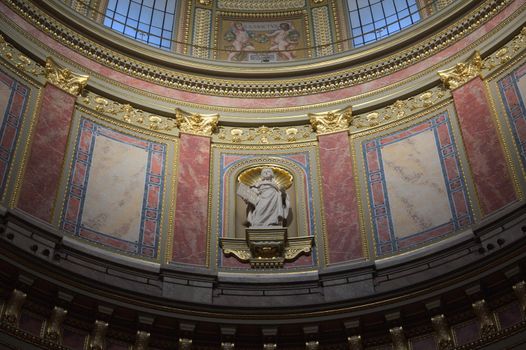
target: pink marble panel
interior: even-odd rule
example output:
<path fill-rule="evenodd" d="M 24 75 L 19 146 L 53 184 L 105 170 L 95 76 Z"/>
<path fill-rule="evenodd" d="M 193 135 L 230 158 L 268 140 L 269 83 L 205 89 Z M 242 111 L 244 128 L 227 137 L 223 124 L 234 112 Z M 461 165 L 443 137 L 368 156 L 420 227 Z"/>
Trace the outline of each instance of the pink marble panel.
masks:
<path fill-rule="evenodd" d="M 40 110 L 34 131 L 30 152 L 24 175 L 17 206 L 22 210 L 44 221 L 50 220 L 59 183 L 68 136 L 76 98 L 48 83 L 44 88 Z"/>
<path fill-rule="evenodd" d="M 328 249 L 328 259 L 330 264 L 338 263 L 363 258 L 362 241 L 359 223 L 359 212 L 353 167 L 350 151 L 349 137 L 346 131 L 332 134 L 319 136 L 319 148 L 323 195 L 323 200 Z"/>
<path fill-rule="evenodd" d="M 31 25 L 1 2 L 0 10 L 4 13 L 26 32 L 45 45 L 76 62 L 107 78 L 132 87 L 148 91 L 155 94 L 183 101 L 191 101 L 208 105 L 229 107 L 246 108 L 284 107 L 301 106 L 338 100 L 384 87 L 403 80 L 441 62 L 446 58 L 465 48 L 493 29 L 523 5 L 524 0 L 515 0 L 489 21 L 474 32 L 438 53 L 411 66 L 375 80 L 343 89 L 313 95 L 270 99 L 235 98 L 195 94 L 162 86 L 132 77 L 90 60 L 77 52 L 61 44 Z"/>
<path fill-rule="evenodd" d="M 207 249 L 208 196 L 209 190 L 210 155 L 211 138 L 185 134 L 181 134 L 179 152 L 179 169 L 175 216 L 175 223 L 172 256 L 172 262 L 199 265 L 205 265 L 207 261 L 206 253 Z"/>
<path fill-rule="evenodd" d="M 453 91 L 454 102 L 456 107 L 461 128 L 466 151 L 471 167 L 481 207 L 484 215 L 488 215 L 517 200 L 511 177 L 496 127 L 487 98 L 484 84 L 480 78 L 475 78 L 461 87 Z"/>

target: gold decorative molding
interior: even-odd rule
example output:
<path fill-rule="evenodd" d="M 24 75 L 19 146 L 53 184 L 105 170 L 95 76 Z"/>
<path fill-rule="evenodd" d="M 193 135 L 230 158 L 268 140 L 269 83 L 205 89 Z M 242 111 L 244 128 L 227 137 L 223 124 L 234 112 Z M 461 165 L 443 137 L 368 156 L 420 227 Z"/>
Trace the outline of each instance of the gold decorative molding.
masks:
<path fill-rule="evenodd" d="M 197 135 L 206 136 L 211 136 L 214 131 L 216 130 L 219 118 L 218 114 L 211 115 L 189 114 L 179 109 L 176 109 L 176 122 L 181 132 Z"/>
<path fill-rule="evenodd" d="M 291 187 L 293 183 L 293 175 L 287 170 L 281 167 L 271 164 L 266 164 L 249 168 L 240 173 L 237 180 L 242 183 L 249 187 L 255 185 L 261 178 L 261 171 L 266 168 L 272 169 L 274 173 L 274 180 L 278 187 L 285 190 Z"/>
<path fill-rule="evenodd" d="M 441 314 L 431 318 L 431 322 L 435 333 L 438 346 L 438 350 L 446 350 L 453 349 L 454 345 L 453 338 L 450 327 L 448 325 L 445 316 Z"/>
<path fill-rule="evenodd" d="M 300 9 L 304 8 L 306 4 L 304 0 L 267 0 L 263 1 L 259 0 L 217 0 L 217 8 L 225 10 L 248 11 L 280 11 L 294 9 Z"/>
<path fill-rule="evenodd" d="M 250 263 L 252 268 L 279 268 L 283 267 L 284 263 L 293 261 L 303 254 L 307 255 L 311 253 L 313 242 L 313 237 L 303 237 L 287 238 L 287 228 L 278 227 L 276 228 L 246 228 L 246 239 L 230 238 L 220 238 L 220 246 L 226 256 L 234 256 L 242 262 Z"/>
<path fill-rule="evenodd" d="M 268 127 L 264 125 L 256 128 L 250 127 L 238 127 L 219 126 L 217 136 L 214 138 L 219 142 L 229 142 L 239 144 L 243 143 L 260 144 L 265 145 L 265 144 L 288 143 L 300 142 L 310 140 L 314 140 L 315 136 L 310 125 L 302 125 L 290 127 Z"/>
<path fill-rule="evenodd" d="M 480 327 L 481 337 L 490 337 L 494 335 L 498 330 L 493 313 L 490 310 L 485 300 L 483 299 L 477 301 L 472 304 L 472 308 L 480 323 Z"/>
<path fill-rule="evenodd" d="M 148 346 L 150 337 L 150 333 L 143 331 L 138 331 L 137 330 L 135 343 L 132 349 L 133 350 L 148 350 Z"/>
<path fill-rule="evenodd" d="M 131 125 L 173 135 L 176 134 L 176 119 L 147 113 L 128 104 L 123 104 L 102 97 L 90 92 L 88 92 L 86 97 L 79 100 L 80 104 L 99 113 L 114 119 L 119 120 Z"/>
<path fill-rule="evenodd" d="M 355 335 L 347 338 L 348 343 L 349 347 L 349 350 L 363 350 L 363 346 L 361 336 L 359 335 Z"/>
<path fill-rule="evenodd" d="M 166 86 L 182 90 L 219 96 L 261 98 L 307 95 L 344 88 L 387 75 L 411 65 L 444 49 L 467 35 L 491 19 L 496 13 L 509 4 L 512 0 L 488 0 L 456 22 L 426 40 L 384 59 L 346 69 L 327 75 L 314 74 L 307 78 L 286 78 L 281 80 L 263 81 L 255 79 L 216 79 L 172 69 L 166 69 L 136 60 L 99 45 L 72 31 L 42 11 L 35 8 L 27 8 L 21 0 L 5 0 L 10 7 L 40 29 L 72 49 L 103 64 L 128 74 Z M 311 63 L 295 67 L 276 67 L 273 71 L 287 72 L 307 69 L 311 71 L 321 65 L 341 64 L 349 60 L 357 60 L 354 54 L 321 63 Z M 247 69 L 235 67 L 214 66 L 214 63 L 204 64 L 192 61 L 183 57 L 184 65 L 193 68 L 222 70 L 227 69 L 231 72 L 242 73 Z M 395 47 L 393 42 L 388 41 L 383 45 L 379 45 L 372 53 Z M 524 9 L 522 8 L 502 22 L 507 23 L 515 17 L 520 16 Z M 259 73 L 268 72 L 268 67 L 255 71 Z M 487 39 L 487 35 L 478 40 L 477 44 Z M 474 47 L 476 42 L 468 47 Z"/>
<path fill-rule="evenodd" d="M 96 320 L 93 327 L 92 331 L 89 337 L 88 346 L 88 350 L 101 350 L 105 349 L 106 343 L 106 334 L 108 326 L 108 323 L 98 320 Z"/>
<path fill-rule="evenodd" d="M 326 6 L 322 6 L 320 7 L 316 7 L 312 9 L 312 17 L 314 33 L 314 37 L 316 49 L 316 56 L 318 57 L 331 55 L 335 53 L 331 21 L 329 14 L 329 8 Z"/>
<path fill-rule="evenodd" d="M 312 127 L 318 135 L 336 132 L 346 130 L 348 130 L 350 125 L 352 121 L 352 110 L 351 106 L 338 111 L 332 111 L 324 113 L 315 114 L 311 113 L 308 114 L 310 123 Z"/>
<path fill-rule="evenodd" d="M 3 320 L 8 323 L 12 325 L 17 325 L 19 320 L 22 307 L 26 299 L 27 294 L 19 290 L 15 289 L 12 292 L 10 297 L 6 305 L 6 308 L 3 316 Z"/>
<path fill-rule="evenodd" d="M 72 95 L 77 96 L 81 93 L 82 90 L 87 84 L 89 77 L 88 75 L 84 75 L 73 73 L 70 69 L 62 67 L 54 61 L 52 57 L 47 57 L 45 67 L 45 75 L 48 82 L 54 85 L 64 91 Z"/>
<path fill-rule="evenodd" d="M 263 350 L 276 350 L 277 348 L 277 344 L 275 343 L 264 343 L 263 346 Z"/>
<path fill-rule="evenodd" d="M 451 90 L 453 90 L 463 85 L 474 78 L 481 75 L 483 67 L 483 62 L 479 52 L 475 51 L 465 62 L 461 62 L 457 63 L 454 67 L 444 70 L 438 72 L 439 75 L 445 87 Z"/>
<path fill-rule="evenodd" d="M 441 86 L 433 88 L 415 96 L 410 97 L 404 100 L 397 100 L 392 104 L 377 110 L 354 116 L 353 117 L 351 125 L 353 129 L 355 128 L 360 130 L 371 128 L 405 118 L 410 115 L 423 111 L 428 108 L 435 106 L 440 103 L 445 99 L 450 96 L 449 92 Z"/>
<path fill-rule="evenodd" d="M 51 313 L 50 317 L 47 321 L 44 336 L 48 339 L 56 343 L 59 343 L 62 335 L 62 324 L 68 312 L 68 311 L 62 308 L 55 306 Z"/>

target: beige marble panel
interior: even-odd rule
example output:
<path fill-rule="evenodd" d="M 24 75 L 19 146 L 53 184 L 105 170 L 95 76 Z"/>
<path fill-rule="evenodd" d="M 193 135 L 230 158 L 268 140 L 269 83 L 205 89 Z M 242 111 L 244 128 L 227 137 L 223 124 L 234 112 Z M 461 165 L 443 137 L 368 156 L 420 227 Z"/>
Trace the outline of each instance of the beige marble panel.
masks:
<path fill-rule="evenodd" d="M 436 143 L 433 131 L 429 130 L 386 146 L 382 150 L 383 165 L 391 215 L 394 227 L 394 232 L 397 237 L 401 238 L 427 230 L 450 221 L 452 217 L 450 207 Z"/>
<path fill-rule="evenodd" d="M 122 239 L 130 241 L 138 240 L 139 236 L 143 200 L 145 189 L 145 174 L 148 158 L 148 154 L 146 150 L 119 142 L 103 136 L 97 136 L 94 148 L 82 218 L 82 224 L 87 228 Z"/>
<path fill-rule="evenodd" d="M 8 105 L 12 89 L 7 85 L 4 82 L 0 81 L 0 126 L 3 123 Z"/>

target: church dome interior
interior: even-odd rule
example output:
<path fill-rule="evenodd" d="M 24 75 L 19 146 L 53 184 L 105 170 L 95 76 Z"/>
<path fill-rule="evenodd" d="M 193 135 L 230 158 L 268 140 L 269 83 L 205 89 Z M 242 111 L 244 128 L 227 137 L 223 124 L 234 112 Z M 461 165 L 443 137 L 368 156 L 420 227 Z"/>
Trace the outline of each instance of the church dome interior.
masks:
<path fill-rule="evenodd" d="M 526 0 L 0 0 L 0 350 L 26 349 L 89 350 L 258 350 L 384 350 L 523 349 L 526 339 Z"/>

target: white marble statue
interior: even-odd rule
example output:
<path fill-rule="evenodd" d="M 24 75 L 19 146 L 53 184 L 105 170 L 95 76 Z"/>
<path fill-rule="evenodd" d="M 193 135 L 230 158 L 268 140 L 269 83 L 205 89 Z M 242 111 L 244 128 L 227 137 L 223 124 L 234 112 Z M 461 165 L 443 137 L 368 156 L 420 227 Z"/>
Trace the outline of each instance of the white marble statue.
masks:
<path fill-rule="evenodd" d="M 253 185 L 249 187 L 241 183 L 237 193 L 247 202 L 247 223 L 252 227 L 285 226 L 289 211 L 290 205 L 288 196 L 284 189 L 280 188 L 274 179 L 274 171 L 270 168 L 262 168 L 260 179 Z"/>

